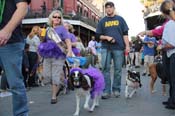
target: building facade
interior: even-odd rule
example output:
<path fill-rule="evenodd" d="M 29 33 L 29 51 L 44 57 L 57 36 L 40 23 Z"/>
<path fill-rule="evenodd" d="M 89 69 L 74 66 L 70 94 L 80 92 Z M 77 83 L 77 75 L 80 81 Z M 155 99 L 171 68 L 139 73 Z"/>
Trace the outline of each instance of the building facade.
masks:
<path fill-rule="evenodd" d="M 64 19 L 65 21 L 69 21 L 74 27 L 76 31 L 76 34 L 81 37 L 83 42 L 86 43 L 90 40 L 91 35 L 95 34 L 96 26 L 101 17 L 103 17 L 103 6 L 106 0 L 36 0 L 31 0 L 31 3 L 29 7 L 29 11 L 28 14 L 23 21 L 23 28 L 25 32 L 25 34 L 28 34 L 30 30 L 33 25 L 39 25 L 41 26 L 47 23 L 47 18 L 51 11 L 55 9 L 60 10 L 63 14 Z"/>
<path fill-rule="evenodd" d="M 145 8 L 145 9 L 142 10 L 143 14 L 143 17 L 145 21 L 145 28 L 146 30 L 150 30 L 155 28 L 160 25 L 162 25 L 165 21 L 165 17 L 161 15 L 161 13 L 159 9 L 160 9 L 160 7 L 161 3 L 165 0 L 141 0 Z"/>

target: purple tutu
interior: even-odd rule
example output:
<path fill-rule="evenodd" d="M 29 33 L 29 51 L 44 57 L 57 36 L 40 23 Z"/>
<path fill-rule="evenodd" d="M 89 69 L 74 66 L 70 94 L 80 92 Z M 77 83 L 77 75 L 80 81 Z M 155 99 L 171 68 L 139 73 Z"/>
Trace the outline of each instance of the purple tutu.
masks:
<path fill-rule="evenodd" d="M 93 67 L 89 67 L 89 68 L 84 70 L 84 74 L 86 74 L 93 78 L 94 82 L 95 82 L 94 86 L 91 91 L 91 98 L 94 98 L 94 96 L 98 96 L 102 94 L 104 87 L 105 89 L 105 84 L 104 77 L 102 73 L 99 69 Z"/>
<path fill-rule="evenodd" d="M 62 58 L 66 58 L 66 56 L 57 45 L 56 43 L 51 40 L 47 40 L 47 42 L 40 43 L 40 45 L 38 47 L 38 51 L 41 56 L 45 58 L 57 58 L 55 59 Z"/>

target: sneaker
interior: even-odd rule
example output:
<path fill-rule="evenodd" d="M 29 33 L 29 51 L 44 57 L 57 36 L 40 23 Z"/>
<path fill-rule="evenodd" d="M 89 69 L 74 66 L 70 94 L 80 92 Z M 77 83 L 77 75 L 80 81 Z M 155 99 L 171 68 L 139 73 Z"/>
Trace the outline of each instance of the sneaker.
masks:
<path fill-rule="evenodd" d="M 167 101 L 162 102 L 163 105 L 168 105 L 170 103 Z"/>
<path fill-rule="evenodd" d="M 10 92 L 4 91 L 6 92 L 1 92 L 0 95 L 0 97 L 5 97 L 12 96 L 12 93 Z"/>
<path fill-rule="evenodd" d="M 111 97 L 110 94 L 106 93 L 103 93 L 103 96 L 102 94 L 101 99 L 109 99 Z"/>
<path fill-rule="evenodd" d="M 56 104 L 57 103 L 57 99 L 51 99 L 51 104 Z"/>
<path fill-rule="evenodd" d="M 120 95 L 120 92 L 116 91 L 114 91 L 113 94 L 117 99 Z"/>
<path fill-rule="evenodd" d="M 164 107 L 167 109 L 169 109 L 172 110 L 170 109 L 174 110 L 175 109 L 175 105 L 170 105 L 170 104 Z"/>
<path fill-rule="evenodd" d="M 135 66 L 135 68 L 140 68 L 140 66 Z"/>
<path fill-rule="evenodd" d="M 40 83 L 43 88 L 44 86 L 46 85 L 42 82 Z"/>

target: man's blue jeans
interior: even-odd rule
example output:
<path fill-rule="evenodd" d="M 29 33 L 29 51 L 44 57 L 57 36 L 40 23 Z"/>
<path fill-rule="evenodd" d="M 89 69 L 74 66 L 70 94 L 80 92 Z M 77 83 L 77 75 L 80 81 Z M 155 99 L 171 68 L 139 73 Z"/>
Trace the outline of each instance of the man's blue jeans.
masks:
<path fill-rule="evenodd" d="M 102 49 L 102 70 L 104 75 L 105 83 L 105 88 L 103 92 L 106 93 L 110 94 L 111 92 L 111 81 L 110 76 L 111 78 L 110 72 L 111 62 L 113 59 L 114 67 L 114 78 L 113 82 L 112 89 L 113 92 L 117 91 L 120 92 L 121 90 L 121 81 L 122 69 L 122 65 L 124 58 L 124 51 L 122 50 L 112 50 Z"/>
<path fill-rule="evenodd" d="M 22 60 L 24 45 L 24 43 L 16 43 L 14 44 L 8 44 L 4 46 L 0 47 L 0 65 L 5 72 L 5 77 L 6 75 L 9 86 L 12 91 L 13 109 L 13 115 L 16 116 L 28 116 L 28 111 L 27 100 L 26 91 L 23 80 L 22 71 L 21 72 L 22 66 Z"/>

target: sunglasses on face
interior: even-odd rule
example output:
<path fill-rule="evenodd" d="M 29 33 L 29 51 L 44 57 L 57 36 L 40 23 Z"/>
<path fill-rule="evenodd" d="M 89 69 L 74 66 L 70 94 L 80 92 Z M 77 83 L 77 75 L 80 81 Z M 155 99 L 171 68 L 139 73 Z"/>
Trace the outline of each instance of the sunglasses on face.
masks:
<path fill-rule="evenodd" d="M 53 16 L 53 18 L 61 19 L 61 17 L 59 16 Z"/>

